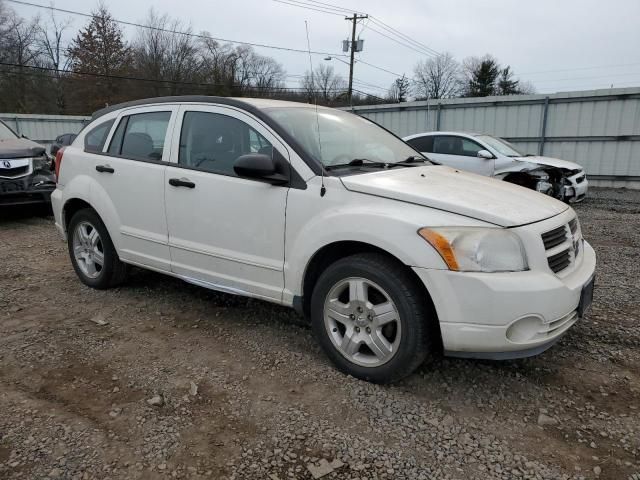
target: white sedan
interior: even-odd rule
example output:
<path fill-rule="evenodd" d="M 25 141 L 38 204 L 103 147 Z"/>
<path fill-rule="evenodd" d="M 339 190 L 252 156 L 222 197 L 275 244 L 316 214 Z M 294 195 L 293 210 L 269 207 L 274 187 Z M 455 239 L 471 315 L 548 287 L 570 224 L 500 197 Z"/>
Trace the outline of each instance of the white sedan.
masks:
<path fill-rule="evenodd" d="M 430 132 L 416 134 L 402 138 L 410 145 L 436 162 L 456 168 L 487 176 L 491 176 L 541 192 L 567 202 L 578 202 L 584 200 L 588 187 L 588 182 L 583 168 L 577 163 L 554 158 L 524 154 L 513 145 L 502 139 L 491 135 L 455 132 Z"/>

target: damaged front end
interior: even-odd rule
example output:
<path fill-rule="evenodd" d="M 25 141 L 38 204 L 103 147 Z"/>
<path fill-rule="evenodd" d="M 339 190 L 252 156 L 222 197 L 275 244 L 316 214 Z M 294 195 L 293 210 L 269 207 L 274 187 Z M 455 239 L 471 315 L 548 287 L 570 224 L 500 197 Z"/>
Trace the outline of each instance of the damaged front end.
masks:
<path fill-rule="evenodd" d="M 521 165 L 518 171 L 503 172 L 499 176 L 505 181 L 525 187 L 553 197 L 562 201 L 569 202 L 582 201 L 586 192 L 586 183 L 584 185 L 584 191 L 580 188 L 579 184 L 587 181 L 583 171 L 579 170 L 574 170 L 537 164 L 529 164 L 527 165 Z"/>

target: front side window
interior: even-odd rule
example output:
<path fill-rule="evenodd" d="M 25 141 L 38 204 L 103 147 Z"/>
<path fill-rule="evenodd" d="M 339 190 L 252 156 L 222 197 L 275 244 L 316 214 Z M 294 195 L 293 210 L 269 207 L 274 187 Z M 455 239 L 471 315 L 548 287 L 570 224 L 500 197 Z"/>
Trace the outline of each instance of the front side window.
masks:
<path fill-rule="evenodd" d="M 270 142 L 254 129 L 242 121 L 230 116 L 215 113 L 191 111 L 187 111 L 184 115 L 181 133 L 178 164 L 224 175 L 236 176 L 233 166 L 237 158 L 248 153 L 260 153 L 272 156 L 272 146 Z"/>
<path fill-rule="evenodd" d="M 109 120 L 105 122 L 98 125 L 88 132 L 85 136 L 84 141 L 85 151 L 90 152 L 101 152 L 104 146 L 106 139 L 113 124 L 115 120 Z"/>
<path fill-rule="evenodd" d="M 408 140 L 407 143 L 413 147 L 420 152 L 425 152 L 430 153 L 434 152 L 433 151 L 434 136 L 423 136 Z"/>
<path fill-rule="evenodd" d="M 462 156 L 477 157 L 478 152 L 484 148 L 480 144 L 466 138 L 455 136 L 448 136 L 444 135 L 435 137 L 433 148 L 435 153 Z"/>
<path fill-rule="evenodd" d="M 149 112 L 126 116 L 121 119 L 109 146 L 108 153 L 129 158 L 143 160 L 161 161 L 163 156 L 164 144 L 167 130 L 172 112 Z"/>

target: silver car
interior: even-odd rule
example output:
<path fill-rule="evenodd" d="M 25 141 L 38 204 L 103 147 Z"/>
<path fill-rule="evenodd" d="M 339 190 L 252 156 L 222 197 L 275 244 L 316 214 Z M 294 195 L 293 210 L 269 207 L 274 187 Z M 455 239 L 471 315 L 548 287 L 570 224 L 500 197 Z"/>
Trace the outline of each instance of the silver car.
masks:
<path fill-rule="evenodd" d="M 456 168 L 487 176 L 491 176 L 535 190 L 567 202 L 578 202 L 584 199 L 588 188 L 588 182 L 584 170 L 579 164 L 559 159 L 522 153 L 513 145 L 501 138 L 485 134 L 454 132 L 430 132 L 412 135 L 404 138 L 407 143 L 436 162 Z"/>

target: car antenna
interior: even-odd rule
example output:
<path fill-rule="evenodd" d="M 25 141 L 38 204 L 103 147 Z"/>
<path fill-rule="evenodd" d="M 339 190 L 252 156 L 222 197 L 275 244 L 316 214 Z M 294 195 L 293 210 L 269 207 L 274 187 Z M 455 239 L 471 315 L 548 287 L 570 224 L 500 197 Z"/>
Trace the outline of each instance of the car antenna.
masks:
<path fill-rule="evenodd" d="M 305 19 L 305 25 L 308 51 L 309 61 L 311 72 L 311 79 L 314 97 L 316 120 L 317 134 L 320 156 L 322 160 L 322 151 L 320 135 L 319 118 L 318 110 L 317 95 L 315 92 L 315 79 L 312 60 L 309 36 L 308 22 Z M 324 183 L 324 166 L 321 161 L 321 183 L 320 196 L 323 197 L 326 193 L 326 189 Z"/>

